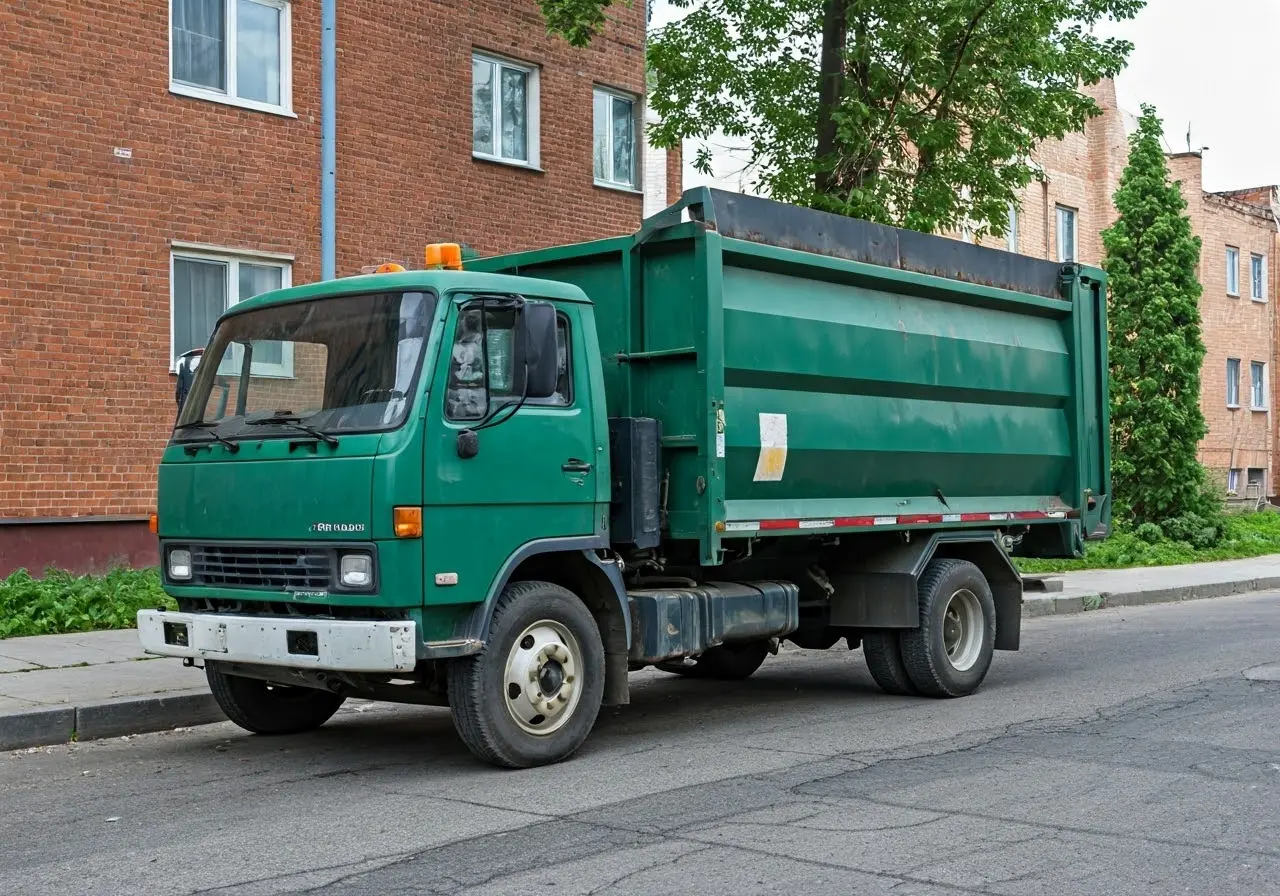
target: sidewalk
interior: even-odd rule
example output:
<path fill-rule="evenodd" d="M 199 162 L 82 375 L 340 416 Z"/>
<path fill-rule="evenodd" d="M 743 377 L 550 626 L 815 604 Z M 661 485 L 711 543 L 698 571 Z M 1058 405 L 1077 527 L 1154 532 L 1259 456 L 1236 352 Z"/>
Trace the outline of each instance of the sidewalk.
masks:
<path fill-rule="evenodd" d="M 184 668 L 178 660 L 147 657 L 141 651 L 134 630 L 0 640 L 0 750 L 135 734 L 220 721 L 225 719 L 210 695 L 201 669 Z M 1084 612 L 1102 608 L 1189 600 L 1280 589 L 1280 554 L 1256 559 L 1173 567 L 1089 571 L 1028 578 L 1043 581 L 1042 590 L 1029 580 L 1023 612 L 1025 617 Z"/>

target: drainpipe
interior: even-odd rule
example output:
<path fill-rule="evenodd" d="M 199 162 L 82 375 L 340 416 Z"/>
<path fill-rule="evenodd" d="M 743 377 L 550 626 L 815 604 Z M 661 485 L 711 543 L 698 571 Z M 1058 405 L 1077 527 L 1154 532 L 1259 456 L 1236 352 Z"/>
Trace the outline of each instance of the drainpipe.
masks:
<path fill-rule="evenodd" d="M 322 120 L 321 151 L 322 180 L 321 185 L 321 279 L 326 280 L 335 279 L 336 157 L 336 0 L 321 0 L 322 41 L 321 46 L 321 116 Z"/>

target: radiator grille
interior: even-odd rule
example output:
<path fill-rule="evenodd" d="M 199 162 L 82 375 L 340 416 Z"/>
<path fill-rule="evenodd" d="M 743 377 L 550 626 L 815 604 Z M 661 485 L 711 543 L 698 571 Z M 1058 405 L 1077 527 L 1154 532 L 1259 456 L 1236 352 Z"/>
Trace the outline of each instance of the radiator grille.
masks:
<path fill-rule="evenodd" d="M 330 551 L 321 548 L 282 546 L 204 546 L 192 546 L 193 582 L 204 585 L 272 590 L 328 590 L 332 582 L 332 565 Z"/>

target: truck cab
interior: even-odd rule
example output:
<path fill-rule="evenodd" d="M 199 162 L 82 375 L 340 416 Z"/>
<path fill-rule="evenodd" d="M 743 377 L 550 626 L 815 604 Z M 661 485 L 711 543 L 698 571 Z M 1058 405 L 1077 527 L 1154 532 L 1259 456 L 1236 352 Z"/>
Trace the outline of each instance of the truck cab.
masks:
<path fill-rule="evenodd" d="M 160 466 L 157 523 L 165 588 L 179 603 L 179 613 L 143 613 L 139 620 L 143 645 L 154 652 L 204 660 L 213 690 L 232 720 L 264 733 L 308 727 L 342 702 L 336 690 L 394 697 L 396 674 L 414 702 L 446 702 L 442 681 L 413 680 L 421 662 L 469 655 L 483 644 L 470 622 L 491 599 L 496 572 L 531 554 L 528 533 L 537 531 L 539 553 L 567 552 L 598 577 L 607 566 L 592 553 L 608 546 L 609 442 L 592 306 L 580 289 L 562 283 L 454 270 L 384 272 L 276 292 L 242 303 L 224 316 L 202 356 Z"/>

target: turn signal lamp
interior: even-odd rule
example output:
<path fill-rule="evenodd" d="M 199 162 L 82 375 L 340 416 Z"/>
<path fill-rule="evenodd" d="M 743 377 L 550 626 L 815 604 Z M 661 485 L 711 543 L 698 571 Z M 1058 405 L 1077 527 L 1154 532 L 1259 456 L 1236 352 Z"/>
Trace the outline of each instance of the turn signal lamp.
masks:
<path fill-rule="evenodd" d="M 462 254 L 460 244 L 452 243 L 428 244 L 424 250 L 424 261 L 426 269 L 462 270 Z"/>
<path fill-rule="evenodd" d="M 393 508 L 393 522 L 395 536 L 399 538 L 416 538 L 421 537 L 423 530 L 422 507 L 398 506 Z"/>
<path fill-rule="evenodd" d="M 149 517 L 149 531 L 153 534 L 158 534 L 158 513 L 151 513 Z"/>
<path fill-rule="evenodd" d="M 382 273 L 404 272 L 406 269 L 397 263 L 389 262 L 380 265 L 375 269 L 375 273 L 383 274 Z"/>

